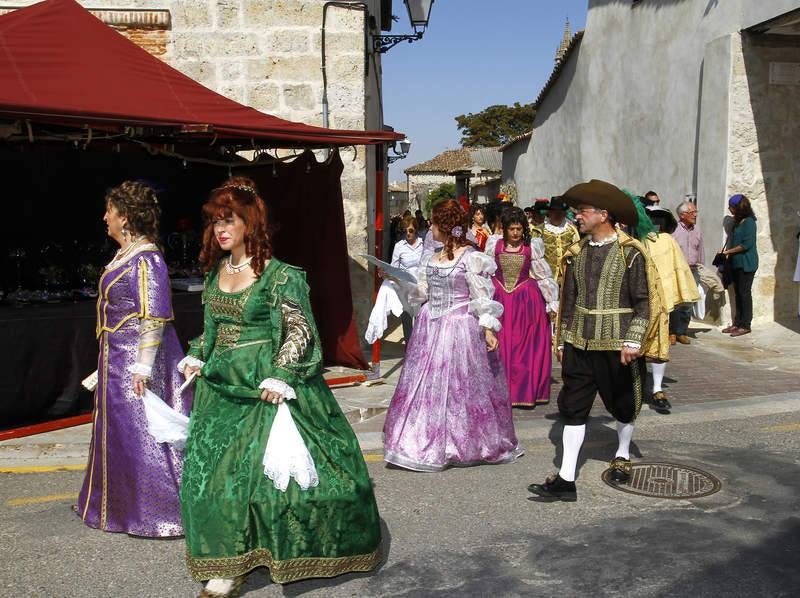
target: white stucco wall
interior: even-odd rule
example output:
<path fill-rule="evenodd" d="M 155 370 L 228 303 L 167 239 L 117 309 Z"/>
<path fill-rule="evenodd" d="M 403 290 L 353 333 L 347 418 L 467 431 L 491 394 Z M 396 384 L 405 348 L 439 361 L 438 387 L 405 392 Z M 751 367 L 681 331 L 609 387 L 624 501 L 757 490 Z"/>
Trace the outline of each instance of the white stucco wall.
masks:
<path fill-rule="evenodd" d="M 743 29 L 800 8 L 798 0 L 772 0 L 763 3 L 750 0 L 694 0 L 672 1 L 644 0 L 635 6 L 612 0 L 590 0 L 585 33 L 579 47 L 572 53 L 559 78 L 542 103 L 535 118 L 533 136 L 523 154 L 524 143 L 516 143 L 504 160 L 504 179 L 516 182 L 523 205 L 532 197 L 557 195 L 576 182 L 598 177 L 640 193 L 655 189 L 666 207 L 675 208 L 687 193 L 697 194 L 701 222 L 711 256 L 721 240 L 720 223 L 729 187 L 728 131 L 731 126 L 729 108 L 733 66 L 731 37 Z M 772 307 L 757 312 L 757 322 L 772 318 Z M 768 259 L 766 268 L 759 271 L 759 277 L 775 276 Z M 780 118 L 797 118 L 797 113 L 784 107 Z M 775 196 L 772 204 L 790 200 L 787 196 Z M 771 286 L 756 282 L 756 288 L 765 291 Z M 777 207 L 766 212 L 785 212 Z"/>

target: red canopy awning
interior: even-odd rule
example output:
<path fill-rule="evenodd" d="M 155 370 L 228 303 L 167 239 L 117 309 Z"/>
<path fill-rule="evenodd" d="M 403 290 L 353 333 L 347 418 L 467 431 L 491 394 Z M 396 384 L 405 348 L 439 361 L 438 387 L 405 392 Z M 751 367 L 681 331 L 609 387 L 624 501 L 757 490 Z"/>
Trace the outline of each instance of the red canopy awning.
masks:
<path fill-rule="evenodd" d="M 316 147 L 390 143 L 403 137 L 395 132 L 334 130 L 284 120 L 242 105 L 210 90 L 153 56 L 101 21 L 73 0 L 47 0 L 0 17 L 0 118 L 23 119 L 69 126 L 113 127 L 118 126 L 174 127 L 176 131 L 198 130 L 223 137 L 255 140 L 272 145 Z"/>

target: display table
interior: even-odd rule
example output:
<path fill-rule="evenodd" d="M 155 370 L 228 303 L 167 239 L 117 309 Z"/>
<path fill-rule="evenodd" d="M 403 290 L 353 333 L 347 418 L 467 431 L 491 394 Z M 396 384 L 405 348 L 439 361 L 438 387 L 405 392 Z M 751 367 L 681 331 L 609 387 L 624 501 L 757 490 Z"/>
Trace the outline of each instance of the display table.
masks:
<path fill-rule="evenodd" d="M 0 347 L 2 354 L 0 361 L 0 428 L 29 423 L 91 411 L 93 395 L 81 387 L 80 381 L 97 368 L 98 344 L 95 334 L 96 318 L 96 304 L 92 301 L 74 303 L 29 305 L 22 307 L 0 306 Z M 186 293 L 174 292 L 173 296 L 174 326 L 184 346 L 202 331 L 202 309 L 200 293 Z"/>

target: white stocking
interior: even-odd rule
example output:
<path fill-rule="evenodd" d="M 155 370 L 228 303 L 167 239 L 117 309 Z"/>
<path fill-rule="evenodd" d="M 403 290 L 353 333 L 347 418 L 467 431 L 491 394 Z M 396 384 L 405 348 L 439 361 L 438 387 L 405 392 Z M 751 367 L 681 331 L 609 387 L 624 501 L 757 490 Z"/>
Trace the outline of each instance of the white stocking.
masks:
<path fill-rule="evenodd" d="M 576 470 L 579 453 L 584 440 L 586 427 L 585 425 L 565 425 L 562 434 L 562 447 L 563 451 L 562 460 L 562 464 L 559 473 L 560 477 L 566 481 L 570 482 L 574 482 L 576 477 Z"/>
<path fill-rule="evenodd" d="M 617 420 L 617 428 L 619 444 L 618 449 L 615 456 L 627 459 L 630 459 L 630 445 L 634 428 L 634 423 L 623 423 Z"/>
<path fill-rule="evenodd" d="M 663 390 L 662 387 L 663 379 L 665 374 L 666 366 L 666 362 L 662 363 L 652 363 L 653 393 L 658 392 Z"/>

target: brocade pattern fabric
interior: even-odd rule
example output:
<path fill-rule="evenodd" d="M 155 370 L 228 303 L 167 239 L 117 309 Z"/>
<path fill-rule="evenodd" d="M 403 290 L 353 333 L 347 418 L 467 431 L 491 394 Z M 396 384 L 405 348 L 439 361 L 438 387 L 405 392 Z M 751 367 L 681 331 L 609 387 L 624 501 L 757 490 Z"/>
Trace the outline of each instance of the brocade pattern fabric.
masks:
<path fill-rule="evenodd" d="M 183 535 L 178 497 L 183 457 L 180 451 L 167 444 L 157 444 L 149 433 L 142 400 L 133 393 L 132 374 L 143 347 L 153 354 L 148 387 L 171 407 L 185 415 L 189 415 L 192 403 L 192 390 L 177 393 L 183 381 L 175 367 L 184 355 L 171 321 L 173 316 L 167 267 L 163 257 L 154 245 L 146 244 L 129 257 L 111 263 L 100 276 L 97 306 L 97 335 L 99 344 L 98 381 L 95 393 L 90 448 L 86 475 L 81 488 L 75 510 L 90 527 L 148 537 L 167 537 Z"/>
<path fill-rule="evenodd" d="M 195 390 L 195 404 L 187 440 L 181 503 L 186 533 L 188 569 L 196 579 L 231 578 L 261 566 L 269 567 L 272 579 L 278 583 L 373 569 L 380 561 L 380 522 L 369 476 L 356 437 L 322 377 L 321 346 L 311 310 L 304 273 L 273 258 L 253 285 L 238 293 L 223 293 L 217 283 L 217 271 L 206 276 L 205 291 L 204 334 L 191 344 L 190 355 L 204 362 Z M 283 493 L 265 475 L 262 460 L 278 405 L 260 400 L 260 386 L 266 379 L 281 381 L 293 390 L 297 399 L 285 402 L 316 467 L 320 484 L 304 491 L 293 479 Z M 222 342 L 219 331 L 228 329 Z"/>

